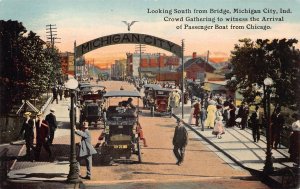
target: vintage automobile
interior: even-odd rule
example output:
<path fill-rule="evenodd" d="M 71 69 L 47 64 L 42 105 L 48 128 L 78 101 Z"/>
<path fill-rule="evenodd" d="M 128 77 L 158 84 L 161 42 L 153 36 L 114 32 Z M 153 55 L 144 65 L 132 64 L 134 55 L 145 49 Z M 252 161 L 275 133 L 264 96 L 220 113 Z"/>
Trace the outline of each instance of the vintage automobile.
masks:
<path fill-rule="evenodd" d="M 133 154 L 137 155 L 137 160 L 139 163 L 142 162 L 139 133 L 138 135 L 137 130 L 137 126 L 139 110 L 138 106 L 141 95 L 136 91 L 109 91 L 103 96 L 106 100 L 105 126 L 103 134 L 103 141 L 99 148 L 100 148 L 100 153 L 102 157 L 103 163 L 108 163 L 112 160 L 115 160 L 123 158 L 130 159 Z M 128 106 L 127 101 L 130 98 L 138 101 L 136 107 Z M 118 100 L 120 102 L 117 104 L 111 104 L 110 100 L 114 101 Z M 126 101 L 123 101 L 125 97 Z"/>
<path fill-rule="evenodd" d="M 103 113 L 102 109 L 104 104 L 104 100 L 103 96 L 105 92 L 105 88 L 104 86 L 96 85 L 85 85 L 87 86 L 81 88 L 79 98 L 81 110 L 80 113 L 80 123 L 81 125 L 83 121 L 87 121 L 90 126 L 93 122 L 95 128 L 99 122 L 99 121 L 103 120 Z"/>
<path fill-rule="evenodd" d="M 172 117 L 173 111 L 173 107 L 169 106 L 169 96 L 172 91 L 172 89 L 162 88 L 154 88 L 152 89 L 153 93 L 153 97 L 152 100 L 149 101 L 150 112 L 152 117 L 156 115 L 154 114 L 166 115 L 170 115 L 168 116 Z"/>
<path fill-rule="evenodd" d="M 162 88 L 161 85 L 155 84 L 148 84 L 144 85 L 144 91 L 143 104 L 144 108 L 146 108 L 150 109 L 150 104 L 153 104 L 153 102 L 155 94 L 155 90 L 161 89 Z"/>

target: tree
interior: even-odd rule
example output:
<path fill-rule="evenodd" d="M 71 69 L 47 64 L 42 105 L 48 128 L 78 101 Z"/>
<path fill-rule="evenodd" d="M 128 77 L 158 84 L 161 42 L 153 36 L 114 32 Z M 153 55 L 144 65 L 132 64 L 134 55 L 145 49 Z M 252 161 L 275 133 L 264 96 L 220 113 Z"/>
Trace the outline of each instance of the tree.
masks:
<path fill-rule="evenodd" d="M 1 40 L 3 36 L 3 41 L 1 50 L 2 54 L 1 63 L 1 74 L 0 78 L 1 88 L 1 113 L 6 114 L 10 111 L 14 104 L 18 104 L 23 100 L 27 100 L 40 97 L 47 89 L 48 85 L 51 80 L 55 81 L 52 75 L 60 70 L 58 66 L 59 65 L 58 52 L 57 48 L 49 53 L 49 48 L 35 33 L 31 31 L 26 35 L 26 29 L 22 24 L 16 21 L 12 21 L 0 21 L 1 25 Z M 53 64 L 54 60 L 56 64 Z"/>
<path fill-rule="evenodd" d="M 298 42 L 296 39 L 275 39 L 271 41 L 267 39 L 263 40 L 258 38 L 255 42 L 249 39 L 239 39 L 240 44 L 236 44 L 233 51 L 231 53 L 231 61 L 233 69 L 231 74 L 227 75 L 228 78 L 235 76 L 235 80 L 231 80 L 228 84 L 229 89 L 238 89 L 244 97 L 246 102 L 253 103 L 255 98 L 259 95 L 258 90 L 264 87 L 263 81 L 267 76 L 272 78 L 274 82 L 272 93 L 272 101 L 275 106 L 280 106 L 299 107 L 299 101 L 296 101 L 299 87 L 299 78 L 300 54 L 298 49 L 296 50 L 294 45 Z"/>

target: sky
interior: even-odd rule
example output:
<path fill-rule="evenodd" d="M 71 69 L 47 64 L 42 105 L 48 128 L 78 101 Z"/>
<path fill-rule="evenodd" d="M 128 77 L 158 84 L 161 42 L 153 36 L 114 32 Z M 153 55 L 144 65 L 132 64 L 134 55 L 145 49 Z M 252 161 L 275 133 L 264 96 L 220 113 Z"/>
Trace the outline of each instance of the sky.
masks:
<path fill-rule="evenodd" d="M 121 21 L 137 21 L 131 28 L 130 32 L 147 34 L 162 38 L 173 42 L 179 44 L 184 40 L 185 50 L 184 55 L 189 56 L 195 51 L 199 55 L 206 55 L 209 50 L 211 58 L 218 57 L 230 57 L 230 53 L 239 39 L 246 38 L 255 39 L 293 38 L 300 39 L 300 0 L 0 0 L 0 20 L 16 20 L 23 23 L 26 28 L 38 34 L 42 39 L 46 41 L 46 25 L 51 24 L 55 24 L 57 28 L 57 37 L 61 38 L 56 45 L 62 52 L 68 51 L 73 53 L 74 41 L 79 45 L 90 40 L 104 36 L 119 33 L 127 33 L 127 26 Z M 94 59 L 96 65 L 101 67 L 113 63 L 115 59 L 126 58 L 126 53 L 136 51 L 136 45 L 121 44 L 99 48 L 85 55 L 88 60 Z M 236 26 L 249 24 L 262 26 L 268 25 L 272 28 L 268 30 L 255 29 L 213 29 L 205 31 L 200 29 L 177 29 L 175 28 L 185 24 L 192 25 L 212 25 L 214 28 L 215 24 L 230 26 L 232 24 Z M 249 20 L 241 22 L 225 21 L 208 22 L 201 21 L 195 22 L 185 21 L 186 17 L 211 18 L 215 18 L 219 17 L 224 19 L 234 17 L 246 18 Z M 266 17 L 271 18 L 279 18 L 284 17 L 284 21 L 250 21 L 251 16 L 258 18 Z M 146 45 L 145 52 L 154 53 L 170 53 L 161 49 Z M 252 9 L 261 11 L 261 13 L 254 14 L 244 13 L 233 13 L 234 9 L 247 10 Z M 183 17 L 184 21 L 165 21 L 164 19 L 173 19 Z M 189 10 L 192 12 L 178 13 L 174 13 L 174 9 L 181 10 Z M 290 9 L 291 13 L 285 14 L 280 13 L 280 8 L 287 10 Z M 225 14 L 221 11 L 225 9 L 231 10 L 231 14 Z M 277 14 L 271 14 L 274 9 Z M 194 9 L 198 10 L 198 13 L 194 13 Z M 172 10 L 172 14 L 169 14 L 169 10 Z M 214 12 L 209 11 L 214 8 Z M 262 13 L 264 9 L 267 13 Z M 295 45 L 299 48 L 300 44 Z"/>

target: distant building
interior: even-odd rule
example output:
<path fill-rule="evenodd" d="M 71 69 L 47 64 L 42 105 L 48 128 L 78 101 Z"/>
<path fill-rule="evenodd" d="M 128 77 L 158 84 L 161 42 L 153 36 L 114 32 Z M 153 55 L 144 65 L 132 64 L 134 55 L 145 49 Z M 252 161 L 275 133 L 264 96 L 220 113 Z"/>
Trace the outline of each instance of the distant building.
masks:
<path fill-rule="evenodd" d="M 127 53 L 127 75 L 132 76 L 138 77 L 139 75 L 139 71 L 141 71 L 141 76 L 144 77 L 156 77 L 160 74 L 167 72 L 175 72 L 180 63 L 180 59 L 176 56 L 166 56 L 165 54 L 159 53 L 142 53 L 140 56 L 140 53 Z"/>
<path fill-rule="evenodd" d="M 127 75 L 126 74 L 127 59 L 123 59 L 119 60 L 115 60 L 115 64 L 112 64 L 111 67 L 111 77 L 114 79 L 120 80 L 124 80 Z"/>
<path fill-rule="evenodd" d="M 62 73 L 65 75 L 74 75 L 74 53 L 69 52 L 59 53 L 62 70 Z"/>
<path fill-rule="evenodd" d="M 186 79 L 193 80 L 199 80 L 204 81 L 206 77 L 207 73 L 212 73 L 216 70 L 214 67 L 201 57 L 197 57 L 195 52 L 194 51 L 192 58 L 185 62 L 184 65 L 184 70 L 186 73 Z M 177 71 L 180 72 L 182 72 L 182 67 L 178 67 Z"/>

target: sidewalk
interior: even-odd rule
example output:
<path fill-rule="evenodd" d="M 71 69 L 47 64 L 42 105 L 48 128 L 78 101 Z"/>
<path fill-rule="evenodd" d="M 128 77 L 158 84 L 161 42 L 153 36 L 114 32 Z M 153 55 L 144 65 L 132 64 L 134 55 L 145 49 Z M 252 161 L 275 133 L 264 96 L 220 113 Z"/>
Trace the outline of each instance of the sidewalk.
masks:
<path fill-rule="evenodd" d="M 45 111 L 44 116 L 46 116 L 49 112 L 50 108 L 54 108 L 58 124 L 58 128 L 55 133 L 55 137 L 52 146 L 50 146 L 54 159 L 49 159 L 48 155 L 43 148 L 40 157 L 40 161 L 36 162 L 32 162 L 25 160 L 19 159 L 13 163 L 8 174 L 8 183 L 19 183 L 30 184 L 30 182 L 49 181 L 65 181 L 69 172 L 69 163 L 70 141 L 69 116 L 68 110 L 68 106 L 70 103 L 70 99 L 65 100 L 61 100 L 58 104 L 54 103 L 49 105 Z M 25 155 L 26 150 L 24 146 L 19 153 L 19 157 Z"/>
<path fill-rule="evenodd" d="M 241 168 L 245 169 L 249 171 L 253 171 L 262 173 L 266 157 L 266 137 L 261 135 L 260 142 L 254 143 L 252 137 L 252 131 L 247 128 L 245 130 L 241 130 L 237 127 L 229 128 L 225 128 L 225 133 L 220 140 L 214 135 L 212 133 L 212 129 L 207 129 L 205 126 L 204 131 L 201 131 L 201 126 L 197 127 L 194 125 L 188 125 L 191 109 L 191 105 L 189 100 L 189 104 L 184 105 L 184 118 L 183 120 L 186 126 L 195 133 L 192 137 L 198 136 L 200 141 L 206 145 L 228 164 L 237 169 Z M 289 161 L 289 157 L 288 148 L 281 145 L 277 150 L 272 149 L 272 157 L 274 170 L 286 167 L 293 167 L 293 163 Z M 174 110 L 174 117 L 178 118 L 182 118 L 182 107 L 179 107 Z M 279 179 L 273 178 L 277 181 Z"/>

